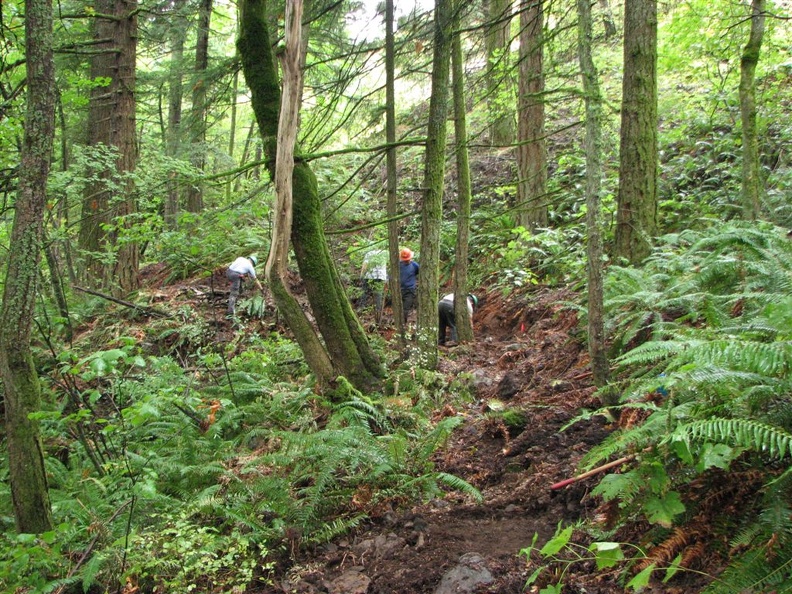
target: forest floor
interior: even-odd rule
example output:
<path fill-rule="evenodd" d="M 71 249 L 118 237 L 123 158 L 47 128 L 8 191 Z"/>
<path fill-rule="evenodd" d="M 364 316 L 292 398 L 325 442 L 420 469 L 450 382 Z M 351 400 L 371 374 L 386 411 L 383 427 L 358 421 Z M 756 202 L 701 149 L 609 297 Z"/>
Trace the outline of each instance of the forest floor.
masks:
<path fill-rule="evenodd" d="M 293 551 L 291 558 L 281 564 L 274 585 L 253 590 L 258 594 L 393 594 L 506 593 L 539 592 L 536 584 L 526 589 L 526 580 L 536 568 L 519 551 L 529 546 L 537 533 L 539 546 L 553 535 L 560 522 L 566 525 L 597 516 L 602 501 L 589 494 L 602 475 L 577 481 L 563 488 L 550 489 L 555 483 L 576 476 L 581 457 L 614 429 L 601 414 L 569 424 L 584 410 L 595 410 L 599 405 L 591 379 L 584 337 L 575 310 L 569 306 L 577 297 L 568 291 L 533 288 L 529 291 L 504 297 L 497 291 L 479 295 L 481 302 L 474 320 L 475 342 L 441 349 L 439 371 L 453 378 L 467 373 L 476 387 L 475 400 L 461 407 L 448 404 L 436 412 L 438 418 L 454 414 L 465 419 L 435 460 L 436 469 L 463 478 L 482 492 L 483 502 L 477 503 L 458 492 L 409 508 L 383 509 L 352 533 L 315 549 Z M 564 592 L 600 594 L 624 591 L 615 573 L 597 572 L 591 560 L 567 567 Z M 526 422 L 523 431 L 512 430 L 491 410 L 503 407 L 522 413 Z M 207 288 L 160 287 L 169 300 L 188 299 Z M 698 591 L 702 584 L 689 583 L 684 587 L 645 588 L 644 592 L 682 593 Z M 217 321 L 217 340 L 229 340 L 235 330 L 228 321 Z M 224 320 L 224 299 L 210 308 L 216 320 Z M 393 332 L 386 322 L 381 330 L 363 316 L 362 321 L 388 338 Z M 213 291 L 226 290 L 225 279 L 216 273 Z M 150 271 L 150 282 L 159 275 Z"/>

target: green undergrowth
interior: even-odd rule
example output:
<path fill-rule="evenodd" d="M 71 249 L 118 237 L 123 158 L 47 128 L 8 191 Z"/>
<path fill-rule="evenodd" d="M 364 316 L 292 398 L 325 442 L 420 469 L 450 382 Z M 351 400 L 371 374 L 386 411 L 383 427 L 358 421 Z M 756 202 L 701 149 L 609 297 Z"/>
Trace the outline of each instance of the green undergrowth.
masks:
<path fill-rule="evenodd" d="M 107 341 L 104 349 L 65 352 L 56 359 L 46 383 L 46 409 L 36 414 L 42 426 L 53 513 L 57 528 L 49 534 L 14 536 L 7 465 L 1 466 L 0 517 L 4 527 L 0 548 L 0 591 L 114 591 L 127 584 L 144 592 L 243 592 L 269 583 L 272 569 L 304 547 L 323 543 L 358 526 L 373 514 L 402 504 L 441 497 L 453 489 L 479 499 L 478 491 L 460 478 L 434 470 L 433 455 L 463 420 L 454 416 L 433 424 L 429 415 L 439 404 L 468 398 L 468 386 L 463 377 L 450 383 L 436 373 L 417 372 L 405 365 L 392 373 L 387 394 L 362 394 L 350 391 L 346 401 L 331 401 L 317 393 L 297 345 L 280 337 L 247 335 L 226 348 L 203 346 L 187 358 L 146 354 L 137 338 L 120 336 Z"/>
<path fill-rule="evenodd" d="M 667 236 L 641 268 L 610 268 L 606 284 L 606 308 L 615 366 L 613 383 L 607 388 L 621 393 L 621 403 L 607 412 L 618 421 L 611 435 L 582 459 L 582 472 L 618 459 L 622 464 L 602 475 L 592 493 L 603 503 L 599 523 L 585 528 L 594 541 L 615 541 L 625 526 L 646 525 L 639 559 L 617 561 L 623 584 L 638 590 L 654 580 L 667 579 L 670 587 L 694 573 L 709 573 L 708 594 L 727 592 L 789 592 L 792 580 L 792 413 L 792 246 L 783 229 L 760 223 L 724 223 L 703 231 L 690 231 Z M 576 563 L 574 554 L 562 563 Z"/>

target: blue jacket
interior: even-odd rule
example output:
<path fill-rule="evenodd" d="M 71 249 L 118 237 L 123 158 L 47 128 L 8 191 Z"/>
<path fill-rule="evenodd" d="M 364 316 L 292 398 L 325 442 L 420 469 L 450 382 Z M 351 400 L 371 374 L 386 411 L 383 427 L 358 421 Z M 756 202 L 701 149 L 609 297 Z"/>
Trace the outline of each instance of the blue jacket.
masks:
<path fill-rule="evenodd" d="M 400 285 L 402 290 L 415 290 L 417 286 L 417 278 L 419 271 L 419 266 L 417 262 L 413 261 L 406 262 L 402 261 L 399 263 L 400 279 Z"/>

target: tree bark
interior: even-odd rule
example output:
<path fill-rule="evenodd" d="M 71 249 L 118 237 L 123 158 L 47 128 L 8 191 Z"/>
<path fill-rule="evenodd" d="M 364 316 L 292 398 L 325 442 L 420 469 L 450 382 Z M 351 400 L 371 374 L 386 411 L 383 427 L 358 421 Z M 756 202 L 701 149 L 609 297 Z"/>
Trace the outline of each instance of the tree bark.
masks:
<path fill-rule="evenodd" d="M 25 0 L 25 28 L 28 92 L 28 98 L 14 219 L 9 246 L 8 265 L 0 315 L 0 370 L 5 396 L 6 436 L 12 499 L 17 530 L 21 533 L 40 533 L 53 529 L 42 445 L 37 421 L 30 418 L 30 414 L 40 410 L 40 386 L 30 347 L 43 233 L 43 220 L 46 203 L 46 187 L 52 152 L 55 124 L 56 85 L 52 49 L 52 6 L 49 0 Z"/>
<path fill-rule="evenodd" d="M 395 96 L 395 53 L 394 30 L 394 0 L 386 0 L 385 9 L 386 38 L 385 47 L 386 91 L 386 141 L 389 146 L 386 153 L 387 183 L 387 198 L 389 269 L 388 281 L 390 290 L 393 318 L 397 328 L 397 333 L 404 346 L 405 330 L 399 275 L 399 223 L 397 217 L 398 213 L 396 139 Z"/>
<path fill-rule="evenodd" d="M 742 196 L 743 218 L 751 221 L 758 218 L 760 211 L 760 201 L 763 184 L 761 177 L 757 123 L 755 76 L 765 29 L 765 0 L 753 0 L 751 4 L 751 26 L 749 38 L 742 54 L 739 90 L 742 132 L 743 156 L 742 171 Z"/>
<path fill-rule="evenodd" d="M 578 53 L 582 77 L 586 115 L 585 120 L 586 187 L 587 262 L 588 304 L 588 347 L 594 384 L 599 387 L 605 386 L 609 378 L 609 366 L 605 345 L 603 293 L 603 249 L 601 235 L 601 214 L 602 140 L 601 128 L 602 114 L 602 99 L 597 72 L 592 56 L 592 21 L 590 0 L 577 0 L 579 22 L 578 29 Z"/>
<path fill-rule="evenodd" d="M 455 252 L 454 279 L 454 311 L 458 337 L 460 342 L 471 342 L 474 337 L 473 329 L 467 308 L 468 280 L 468 254 L 469 232 L 472 193 L 468 152 L 466 110 L 464 87 L 464 65 L 460 32 L 456 31 L 453 35 L 452 46 L 452 78 L 455 132 L 458 195 L 457 232 Z M 457 11 L 462 2 L 457 2 Z M 459 23 L 458 16 L 455 23 Z"/>
<path fill-rule="evenodd" d="M 511 12 L 511 0 L 485 0 L 485 6 L 487 22 L 484 33 L 488 64 L 485 76 L 487 87 L 487 102 L 490 121 L 490 142 L 492 146 L 509 146 L 515 141 L 515 127 L 513 115 L 514 95 L 510 74 Z"/>
<path fill-rule="evenodd" d="M 117 149 L 118 153 L 114 170 L 100 171 L 97 182 L 89 186 L 83 204 L 83 220 L 80 231 L 80 247 L 89 252 L 106 252 L 108 245 L 116 252 L 115 264 L 107 265 L 90 253 L 86 257 L 87 283 L 96 287 L 107 287 L 115 280 L 115 292 L 127 293 L 139 287 L 137 243 L 129 241 L 118 242 L 119 234 L 131 224 L 130 217 L 136 210 L 134 187 L 129 174 L 134 171 L 137 157 L 135 121 L 135 71 L 137 28 L 137 0 L 97 0 L 94 36 L 98 50 L 91 61 L 91 79 L 108 79 L 109 85 L 92 89 L 89 108 L 88 143 L 95 146 L 103 145 Z M 104 226 L 109 223 L 116 225 L 116 231 L 108 232 Z M 115 191 L 109 186 L 116 184 L 122 189 Z"/>
<path fill-rule="evenodd" d="M 625 6 L 624 43 L 624 72 L 622 96 L 619 179 L 617 219 L 615 238 L 614 255 L 633 264 L 639 263 L 649 254 L 656 231 L 658 150 L 657 145 L 657 78 L 656 74 L 657 52 L 657 0 L 626 0 Z"/>
<path fill-rule="evenodd" d="M 547 185 L 547 154 L 545 134 L 543 51 L 543 0 L 523 0 L 520 6 L 521 16 L 519 84 L 518 111 L 518 146 L 517 153 L 518 175 L 517 210 L 518 224 L 527 229 L 532 230 L 548 226 Z"/>
<path fill-rule="evenodd" d="M 170 32 L 171 58 L 168 80 L 168 123 L 166 131 L 166 152 L 169 157 L 176 158 L 180 150 L 181 136 L 183 90 L 183 61 L 186 32 L 185 24 L 181 21 L 181 16 L 186 0 L 177 0 L 173 6 L 174 17 L 171 21 L 172 25 Z M 168 183 L 168 190 L 164 207 L 164 223 L 167 229 L 175 229 L 179 210 L 179 186 L 178 173 L 170 172 Z"/>
<path fill-rule="evenodd" d="M 191 150 L 191 162 L 196 169 L 203 171 L 205 167 L 205 154 L 207 106 L 207 82 L 206 78 L 208 66 L 209 46 L 209 38 L 213 0 L 200 0 L 199 17 L 196 46 L 195 77 L 193 84 L 192 103 L 190 118 Z M 203 193 L 201 187 L 191 184 L 187 191 L 186 208 L 188 212 L 197 213 L 203 211 Z"/>
<path fill-rule="evenodd" d="M 316 179 L 307 163 L 296 158 L 292 176 L 293 204 L 291 239 L 298 265 L 310 304 L 335 373 L 344 376 L 358 389 L 367 391 L 377 387 L 384 371 L 353 311 L 337 272 L 324 235 L 322 214 Z M 271 177 L 275 178 L 278 116 L 281 100 L 281 91 L 273 58 L 266 18 L 266 0 L 246 0 L 241 5 L 241 20 L 238 47 L 246 80 L 251 91 L 253 108 L 262 137 L 264 153 L 268 157 L 267 164 Z M 316 354 L 314 347 L 320 343 L 310 327 L 306 328 L 294 309 L 296 301 L 283 314 L 294 316 L 287 320 L 313 370 L 320 373 L 319 379 L 324 380 L 326 371 L 321 361 L 312 359 Z M 278 298 L 279 287 L 273 287 L 273 294 Z"/>
<path fill-rule="evenodd" d="M 609 40 L 617 35 L 617 30 L 609 0 L 598 0 L 603 14 L 603 24 L 605 32 L 605 39 Z"/>
<path fill-rule="evenodd" d="M 435 0 L 433 65 L 425 158 L 424 193 L 422 212 L 422 227 L 420 257 L 420 273 L 418 279 L 418 305 L 417 330 L 418 348 L 421 354 L 421 364 L 428 369 L 435 369 L 438 361 L 437 342 L 439 320 L 437 310 L 439 278 L 440 232 L 444 184 L 446 136 L 446 124 L 448 108 L 450 59 L 452 34 L 452 0 Z"/>

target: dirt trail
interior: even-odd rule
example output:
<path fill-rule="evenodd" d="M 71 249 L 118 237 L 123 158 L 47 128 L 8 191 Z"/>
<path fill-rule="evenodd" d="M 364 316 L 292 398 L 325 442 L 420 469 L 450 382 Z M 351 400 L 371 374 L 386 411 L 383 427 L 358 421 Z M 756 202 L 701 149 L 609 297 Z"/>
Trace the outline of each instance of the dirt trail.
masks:
<path fill-rule="evenodd" d="M 522 592 L 529 572 L 519 550 L 529 545 L 535 532 L 544 539 L 553 534 L 559 521 L 572 522 L 592 511 L 598 504 L 586 496 L 595 479 L 586 480 L 554 492 L 549 485 L 574 475 L 577 461 L 592 445 L 601 441 L 608 431 L 601 416 L 560 431 L 582 409 L 598 406 L 587 370 L 588 356 L 580 337 L 576 315 L 562 304 L 573 296 L 564 292 L 540 292 L 504 299 L 496 294 L 487 295 L 475 319 L 476 342 L 441 352 L 440 371 L 451 376 L 470 373 L 478 387 L 476 401 L 463 410 L 445 409 L 442 414 L 462 415 L 465 421 L 436 460 L 436 468 L 463 478 L 481 490 L 485 501 L 477 505 L 457 494 L 414 508 L 383 513 L 359 531 L 311 553 L 305 553 L 277 585 L 260 593 L 365 592 L 369 594 L 409 594 L 434 593 L 446 573 L 457 565 L 462 554 L 478 553 L 483 559 L 494 581 L 476 591 L 495 593 Z M 517 434 L 487 414 L 494 400 L 524 414 L 527 428 Z M 356 572 L 371 581 L 350 585 L 345 579 Z M 587 592 L 614 592 L 611 587 L 588 585 Z"/>
<path fill-rule="evenodd" d="M 273 586 L 259 589 L 258 593 L 410 594 L 435 593 L 444 575 L 457 565 L 463 553 L 480 554 L 494 581 L 476 591 L 502 594 L 523 592 L 529 571 L 518 551 L 530 544 L 535 532 L 543 539 L 553 534 L 559 522 L 572 522 L 594 512 L 597 502 L 586 496 L 597 479 L 587 479 L 553 492 L 549 485 L 575 475 L 578 459 L 609 432 L 602 417 L 598 416 L 560 431 L 582 408 L 592 409 L 598 406 L 588 369 L 588 358 L 574 310 L 563 306 L 575 297 L 566 291 L 538 290 L 505 298 L 495 292 L 483 296 L 475 318 L 475 343 L 442 350 L 439 371 L 452 376 L 469 373 L 476 387 L 476 401 L 457 411 L 449 405 L 439 414 L 464 416 L 464 424 L 454 432 L 446 448 L 436 457 L 436 469 L 461 477 L 481 490 L 484 501 L 476 505 L 457 493 L 411 509 L 383 511 L 354 533 L 315 550 L 299 552 Z M 208 280 L 164 287 L 170 302 L 199 300 L 226 286 L 219 276 L 211 288 Z M 497 402 L 524 415 L 526 430 L 514 431 L 488 413 Z M 614 592 L 613 585 L 600 584 L 597 575 L 581 576 L 577 583 L 590 594 Z M 214 315 L 218 341 L 234 332 L 221 315 Z M 210 299 L 201 306 L 210 313 L 223 310 L 223 302 Z M 160 286 L 159 270 L 150 271 L 152 284 Z"/>

